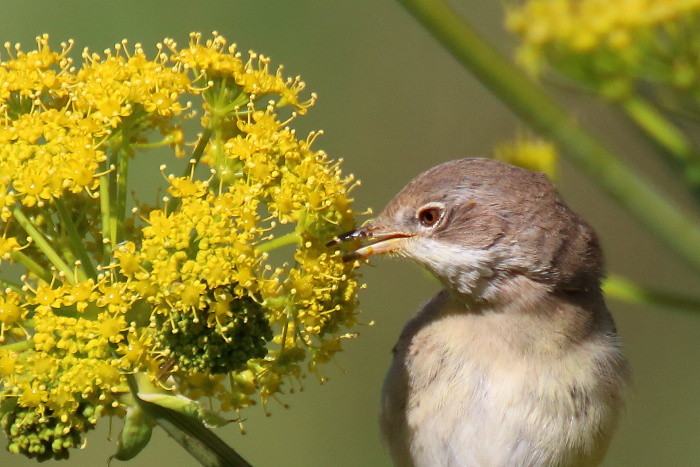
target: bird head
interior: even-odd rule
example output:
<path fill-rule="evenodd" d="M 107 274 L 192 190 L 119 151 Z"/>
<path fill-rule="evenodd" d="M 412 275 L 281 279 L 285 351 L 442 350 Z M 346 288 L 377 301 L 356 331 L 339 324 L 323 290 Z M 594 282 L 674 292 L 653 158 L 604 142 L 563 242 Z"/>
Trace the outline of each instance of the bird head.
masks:
<path fill-rule="evenodd" d="M 473 158 L 447 162 L 420 174 L 392 199 L 381 214 L 360 228 L 342 236 L 332 243 L 343 243 L 353 239 L 359 241 L 359 247 L 348 253 L 346 258 L 367 258 L 373 255 L 388 253 L 409 258 L 424 266 L 436 276 L 448 290 L 477 299 L 487 299 L 503 283 L 514 277 L 523 276 L 543 284 L 550 289 L 573 290 L 599 287 L 602 270 L 600 249 L 594 231 L 564 204 L 546 175 L 489 159 Z"/>

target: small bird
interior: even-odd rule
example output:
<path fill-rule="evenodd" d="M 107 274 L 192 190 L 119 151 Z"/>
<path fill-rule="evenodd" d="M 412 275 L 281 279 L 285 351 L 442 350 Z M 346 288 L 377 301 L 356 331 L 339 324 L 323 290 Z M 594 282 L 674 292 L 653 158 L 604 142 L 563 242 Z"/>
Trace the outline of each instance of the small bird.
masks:
<path fill-rule="evenodd" d="M 562 201 L 546 175 L 489 159 L 475 158 L 450 161 L 424 172 L 408 184 L 374 220 L 332 242 L 338 244 L 358 240 L 361 244 L 345 256 L 349 259 L 363 259 L 375 254 L 390 253 L 415 260 L 437 277 L 445 288 L 407 323 L 393 351 L 393 360 L 383 387 L 380 418 L 381 430 L 396 466 L 437 467 L 587 467 L 601 464 L 620 414 L 630 374 L 615 327 L 601 291 L 602 257 L 596 233 Z"/>

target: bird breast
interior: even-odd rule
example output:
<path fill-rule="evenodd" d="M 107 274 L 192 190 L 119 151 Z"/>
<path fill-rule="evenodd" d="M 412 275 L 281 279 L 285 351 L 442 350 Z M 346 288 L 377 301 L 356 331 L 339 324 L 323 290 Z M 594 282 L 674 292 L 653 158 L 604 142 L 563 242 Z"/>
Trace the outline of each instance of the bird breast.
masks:
<path fill-rule="evenodd" d="M 497 466 L 565 467 L 597 465 L 603 457 L 618 416 L 624 384 L 624 363 L 612 329 L 592 333 L 586 341 L 565 348 L 546 340 L 530 346 L 507 340 L 503 336 L 523 334 L 533 324 L 507 313 L 469 313 L 442 291 L 405 328 L 395 349 L 394 361 L 386 378 L 382 397 L 381 424 L 383 434 L 396 464 L 402 466 Z"/>

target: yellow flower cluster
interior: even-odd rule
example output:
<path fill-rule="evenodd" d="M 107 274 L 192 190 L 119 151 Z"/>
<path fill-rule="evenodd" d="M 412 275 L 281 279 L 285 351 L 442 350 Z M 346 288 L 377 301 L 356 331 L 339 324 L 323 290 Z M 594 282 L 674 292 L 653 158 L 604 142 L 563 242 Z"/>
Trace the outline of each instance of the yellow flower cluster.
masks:
<path fill-rule="evenodd" d="M 39 38 L 37 50 L 28 52 L 5 45 L 9 58 L 0 63 L 0 257 L 4 267 L 0 279 L 0 423 L 10 440 L 10 450 L 41 459 L 66 457 L 103 414 L 121 416 L 135 411 L 134 398 L 125 397 L 137 384 L 134 374 L 146 375 L 154 385 L 193 399 L 208 398 L 216 410 L 235 411 L 283 392 L 306 371 L 315 372 L 341 348 L 341 340 L 355 336 L 342 331 L 356 324 L 357 264 L 343 262 L 339 253 L 324 245 L 355 225 L 349 192 L 356 183 L 312 145 L 319 132 L 299 140 L 289 125 L 313 104 L 315 97 L 299 99 L 305 83 L 270 71 L 269 59 L 251 52 L 247 61 L 218 34 L 207 40 L 194 33 L 184 49 L 169 39 L 158 45 L 155 59 L 148 59 L 140 44 L 129 50 L 125 41 L 100 55 L 84 50 L 81 65 L 75 65 L 69 56 L 73 43 L 63 44 L 59 53 L 50 49 L 47 36 Z M 130 164 L 139 151 L 171 146 L 176 157 L 151 176 L 154 184 L 162 181 L 168 195 L 154 207 L 138 202 L 130 209 Z M 198 114 L 202 125 L 198 132 L 182 122 Z M 25 270 L 20 278 L 7 263 L 16 263 Z M 168 166 L 179 167 L 180 176 L 170 172 Z"/>
<path fill-rule="evenodd" d="M 529 135 L 524 134 L 517 137 L 516 141 L 499 145 L 494 152 L 494 159 L 502 161 L 531 170 L 544 173 L 552 180 L 557 179 L 557 172 L 558 154 L 556 148 L 553 144 Z"/>
<path fill-rule="evenodd" d="M 632 36 L 637 34 L 638 30 L 681 19 L 685 14 L 697 11 L 700 6 L 700 0 L 680 0 L 676 1 L 656 0 L 533 0 L 526 3 L 521 10 L 511 10 L 508 19 L 510 28 L 521 34 L 526 42 L 534 45 L 558 42 L 565 43 L 574 50 L 589 50 L 606 45 L 616 49 L 623 49 L 631 44 Z"/>
<path fill-rule="evenodd" d="M 700 0 L 528 0 L 522 6 L 509 8 L 506 21 L 508 28 L 520 36 L 523 42 L 518 54 L 521 62 L 532 71 L 538 72 L 545 60 L 561 71 L 612 98 L 621 98 L 632 91 L 635 80 L 646 80 L 685 89 L 698 86 L 700 49 L 697 39 L 697 32 L 700 25 Z"/>

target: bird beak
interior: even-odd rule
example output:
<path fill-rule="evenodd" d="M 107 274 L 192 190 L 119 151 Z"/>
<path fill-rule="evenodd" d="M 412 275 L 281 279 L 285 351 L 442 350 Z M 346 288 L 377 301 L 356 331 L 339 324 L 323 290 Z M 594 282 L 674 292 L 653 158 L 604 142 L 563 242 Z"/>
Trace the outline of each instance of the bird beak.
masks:
<path fill-rule="evenodd" d="M 383 228 L 370 223 L 364 226 L 341 235 L 327 244 L 329 246 L 344 244 L 348 242 L 359 242 L 359 246 L 355 249 L 350 251 L 343 256 L 343 261 L 351 261 L 357 259 L 365 259 L 372 255 L 388 253 L 401 249 L 406 240 L 413 235 Z"/>

